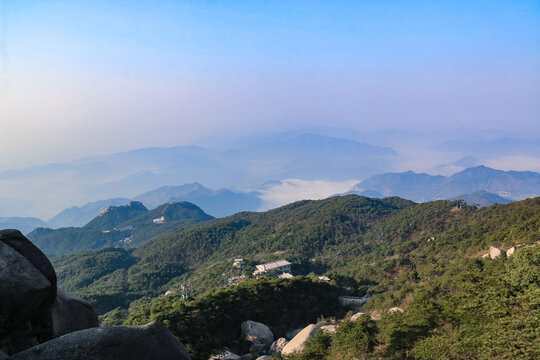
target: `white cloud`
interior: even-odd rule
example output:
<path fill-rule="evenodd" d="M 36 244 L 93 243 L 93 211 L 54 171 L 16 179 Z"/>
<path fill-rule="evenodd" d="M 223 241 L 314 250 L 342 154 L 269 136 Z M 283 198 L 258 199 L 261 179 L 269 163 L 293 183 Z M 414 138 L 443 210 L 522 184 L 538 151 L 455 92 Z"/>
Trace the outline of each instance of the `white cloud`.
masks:
<path fill-rule="evenodd" d="M 275 208 L 295 201 L 307 199 L 314 200 L 326 198 L 335 194 L 347 192 L 360 181 L 358 180 L 334 181 L 320 180 L 283 179 L 278 183 L 266 185 L 260 192 L 260 197 L 264 202 L 264 209 Z"/>

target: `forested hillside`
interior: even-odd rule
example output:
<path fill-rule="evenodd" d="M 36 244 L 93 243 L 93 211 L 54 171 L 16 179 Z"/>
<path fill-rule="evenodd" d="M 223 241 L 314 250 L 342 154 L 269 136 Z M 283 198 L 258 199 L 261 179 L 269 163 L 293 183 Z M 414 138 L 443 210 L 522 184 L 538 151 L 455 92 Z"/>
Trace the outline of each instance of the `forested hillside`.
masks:
<path fill-rule="evenodd" d="M 106 247 L 131 247 L 161 234 L 173 231 L 178 231 L 196 223 L 212 219 L 213 217 L 207 214 L 194 204 L 186 202 L 167 203 L 149 211 L 141 202 L 131 202 L 122 206 L 110 206 L 83 227 L 76 227 L 62 228 L 55 230 L 47 228 L 38 228 L 28 234 L 28 238 L 50 257 Z M 163 218 L 162 223 L 154 223 L 153 219 Z"/>
<path fill-rule="evenodd" d="M 511 259 L 481 259 L 491 246 L 507 249 L 517 244 L 535 244 L 540 238 L 540 198 L 484 208 L 457 204 L 451 201 L 439 201 L 417 204 L 398 198 L 372 199 L 353 195 L 317 201 L 301 201 L 263 213 L 243 213 L 202 223 L 192 228 L 158 237 L 133 250 L 107 249 L 53 259 L 60 285 L 91 301 L 101 314 L 119 308 L 101 318 L 108 323 L 118 323 L 126 319 L 129 303 L 138 298 L 162 296 L 167 290 L 178 291 L 181 284 L 188 284 L 195 299 L 204 292 L 220 286 L 230 277 L 242 274 L 249 277 L 256 263 L 284 258 L 292 262 L 294 275 L 327 275 L 338 288 L 347 287 L 351 295 L 371 294 L 372 298 L 364 305 L 364 310 L 379 320 L 374 323 L 367 320 L 340 328 L 341 340 L 367 331 L 367 347 L 360 349 L 362 355 L 336 356 L 351 344 L 332 337 L 317 340 L 318 355 L 306 358 L 332 359 L 336 358 L 412 356 L 423 359 L 466 358 L 482 358 L 490 345 L 505 353 L 507 358 L 530 358 L 531 348 L 539 338 L 530 322 L 538 319 L 538 305 L 532 294 L 538 291 L 538 248 L 517 250 Z M 131 307 L 131 324 L 158 318 L 172 327 L 177 316 L 185 316 L 176 306 L 182 302 L 159 298 L 153 302 L 148 299 L 134 302 Z M 509 351 L 493 336 L 484 334 L 501 331 L 507 335 L 498 337 L 515 343 Z M 234 257 L 244 257 L 247 268 L 242 270 L 231 267 Z M 387 310 L 395 306 L 405 309 L 404 313 L 388 315 Z M 182 340 L 187 336 L 178 328 L 173 328 Z M 188 346 L 200 349 L 200 343 L 186 342 Z M 523 277 L 526 284 L 518 285 Z M 227 338 L 220 345 L 227 345 Z"/>

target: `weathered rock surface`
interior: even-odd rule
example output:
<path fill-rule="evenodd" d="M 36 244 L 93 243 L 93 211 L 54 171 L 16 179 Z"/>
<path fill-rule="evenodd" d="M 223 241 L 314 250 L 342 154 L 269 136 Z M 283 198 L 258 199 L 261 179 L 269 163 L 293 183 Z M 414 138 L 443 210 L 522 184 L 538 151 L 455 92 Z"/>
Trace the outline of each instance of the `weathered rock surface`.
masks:
<path fill-rule="evenodd" d="M 51 310 L 52 326 L 54 336 L 61 336 L 76 331 L 95 327 L 99 326 L 97 314 L 89 303 L 59 288 L 58 287 L 56 300 Z"/>
<path fill-rule="evenodd" d="M 402 308 L 398 307 L 392 307 L 394 308 L 390 308 L 388 311 L 389 313 L 393 313 L 398 312 L 402 313 L 405 311 Z"/>
<path fill-rule="evenodd" d="M 2 231 L 0 240 L 0 316 L 8 319 L 8 331 L 16 329 L 26 322 L 34 317 L 40 308 L 47 304 L 52 293 L 56 293 L 55 284 L 51 283 L 44 274 L 21 253 L 4 241 L 4 231 Z"/>
<path fill-rule="evenodd" d="M 329 333 L 335 333 L 337 328 L 336 325 L 324 325 L 322 326 L 321 326 L 320 330 Z"/>
<path fill-rule="evenodd" d="M 359 312 L 355 313 L 355 314 L 351 316 L 350 321 L 356 321 L 360 320 L 361 317 L 365 315 L 365 313 L 363 312 Z"/>
<path fill-rule="evenodd" d="M 163 326 L 157 323 L 151 323 L 140 327 L 116 327 L 94 328 L 77 331 L 46 342 L 12 356 L 9 360 L 114 360 L 133 359 L 142 360 L 159 359 L 184 360 L 191 359 L 185 348 L 178 339 Z"/>
<path fill-rule="evenodd" d="M 270 356 L 268 355 L 264 355 L 259 357 L 255 360 L 266 360 L 270 359 Z"/>
<path fill-rule="evenodd" d="M 248 321 L 244 321 L 241 325 L 243 339 L 254 344 L 264 344 L 265 347 L 269 347 L 274 341 L 274 336 L 271 330 L 265 325 L 261 323 L 249 320 Z"/>
<path fill-rule="evenodd" d="M 276 353 L 280 353 L 288 342 L 289 342 L 286 338 L 282 337 L 273 342 L 270 348 L 268 353 L 271 355 Z"/>
<path fill-rule="evenodd" d="M 490 246 L 489 251 L 489 255 L 491 259 L 495 259 L 501 256 L 502 255 L 502 251 L 496 247 Z"/>
<path fill-rule="evenodd" d="M 516 249 L 516 247 L 512 247 L 506 251 L 506 253 L 507 257 L 511 257 L 514 253 Z"/>
<path fill-rule="evenodd" d="M 290 341 L 286 345 L 283 349 L 282 352 L 283 355 L 289 355 L 295 353 L 301 353 L 304 349 L 305 342 L 311 339 L 317 332 L 320 328 L 320 325 L 316 324 L 310 324 L 301 331 Z"/>

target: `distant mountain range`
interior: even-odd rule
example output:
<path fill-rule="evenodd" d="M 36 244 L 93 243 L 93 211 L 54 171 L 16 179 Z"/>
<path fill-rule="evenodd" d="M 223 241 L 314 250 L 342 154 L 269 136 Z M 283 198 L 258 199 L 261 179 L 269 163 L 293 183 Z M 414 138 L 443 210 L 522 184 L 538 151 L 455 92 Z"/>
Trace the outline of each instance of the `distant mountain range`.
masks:
<path fill-rule="evenodd" d="M 132 198 L 146 191 L 162 186 L 190 183 L 197 181 L 213 188 L 252 188 L 269 180 L 290 178 L 340 180 L 357 179 L 387 170 L 397 154 L 392 148 L 346 139 L 306 133 L 291 136 L 269 137 L 239 144 L 231 143 L 229 148 L 222 150 L 204 148 L 197 146 L 180 146 L 168 148 L 146 148 L 107 155 L 88 157 L 65 163 L 57 163 L 17 170 L 0 171 L 0 209 L 2 209 L 1 198 L 28 200 L 31 204 L 25 206 L 12 207 L 12 211 L 3 216 L 36 216 L 42 218 L 50 217 L 60 210 L 75 203 L 94 202 L 99 199 L 118 198 Z"/>
<path fill-rule="evenodd" d="M 388 196 L 398 196 L 418 202 L 422 202 L 440 199 L 464 198 L 467 203 L 488 206 L 495 203 L 502 203 L 540 195 L 540 174 L 535 172 L 511 171 L 502 171 L 483 166 L 478 166 L 463 170 L 451 176 L 432 175 L 410 171 L 401 173 L 385 173 L 369 177 L 346 192 L 376 198 L 382 198 Z M 261 195 L 268 182 L 258 190 L 245 193 L 236 192 L 226 189 L 214 190 L 197 183 L 193 183 L 176 186 L 163 186 L 151 191 L 145 192 L 132 198 L 114 198 L 92 202 L 82 206 L 73 206 L 62 211 L 46 223 L 34 218 L 14 217 L 4 218 L 2 227 L 13 227 L 29 231 L 38 226 L 55 228 L 73 226 L 83 226 L 109 206 L 114 205 L 124 205 L 133 200 L 142 202 L 146 207 L 151 209 L 166 202 L 188 201 L 194 203 L 212 216 L 223 217 L 242 211 L 257 211 L 265 206 Z"/>
<path fill-rule="evenodd" d="M 153 208 L 160 204 L 173 201 L 188 201 L 194 203 L 208 213 L 216 217 L 224 217 L 242 211 L 253 211 L 259 209 L 262 204 L 257 192 L 243 193 L 236 192 L 226 189 L 213 190 L 205 187 L 198 183 L 194 183 L 177 186 L 164 186 L 152 191 L 144 193 L 133 198 L 135 201 L 141 201 L 146 207 Z"/>
<path fill-rule="evenodd" d="M 81 226 L 85 225 L 102 211 L 111 206 L 124 205 L 133 200 L 143 203 L 145 207 L 152 209 L 164 203 L 171 202 L 187 201 L 195 204 L 200 207 L 206 212 L 216 217 L 228 216 L 241 211 L 251 211 L 256 210 L 262 205 L 262 201 L 258 197 L 256 192 L 246 193 L 233 192 L 227 189 L 214 190 L 205 187 L 198 183 L 193 183 L 177 186 L 164 186 L 154 190 L 146 192 L 136 196 L 132 199 L 122 198 L 115 198 L 89 203 L 82 206 L 73 206 L 64 210 L 48 221 L 48 226 L 55 228 L 74 226 Z"/>
<path fill-rule="evenodd" d="M 398 196 L 418 202 L 423 202 L 440 199 L 452 199 L 458 197 L 467 197 L 463 194 L 471 194 L 483 191 L 498 195 L 503 201 L 512 200 L 517 200 L 540 195 L 540 173 L 525 171 L 504 171 L 494 169 L 484 166 L 471 167 L 448 177 L 422 173 L 418 174 L 411 171 L 400 173 L 388 173 L 372 176 L 356 185 L 351 191 L 351 193 L 379 195 L 379 197 Z M 492 200 L 502 201 L 501 199 L 491 196 Z M 482 193 L 483 198 L 487 200 L 486 193 Z"/>
<path fill-rule="evenodd" d="M 2 217 L 0 220 L 0 229 L 7 229 L 11 228 L 20 230 L 24 234 L 28 233 L 34 229 L 40 227 L 46 227 L 49 225 L 42 220 L 37 218 L 27 217 Z"/>
<path fill-rule="evenodd" d="M 66 227 L 76 227 L 85 225 L 98 214 L 110 206 L 126 205 L 130 200 L 126 198 L 114 198 L 112 199 L 102 200 L 86 204 L 82 206 L 74 206 L 65 209 L 48 221 L 48 226 L 55 228 Z"/>
<path fill-rule="evenodd" d="M 148 210 L 141 202 L 132 201 L 125 205 L 108 207 L 83 227 L 71 227 L 54 230 L 49 228 L 37 228 L 26 236 L 47 255 L 51 257 L 86 250 L 97 249 L 105 247 L 128 247 L 138 244 L 163 233 L 180 230 L 197 223 L 214 219 L 194 204 L 186 202 L 172 202 L 161 205 L 152 210 Z"/>
<path fill-rule="evenodd" d="M 484 190 L 482 190 L 469 194 L 462 194 L 450 199 L 451 200 L 455 200 L 462 199 L 466 204 L 471 205 L 478 205 L 484 207 L 490 206 L 494 204 L 506 204 L 514 201 L 514 200 L 507 198 L 502 197 L 496 194 L 488 192 Z"/>

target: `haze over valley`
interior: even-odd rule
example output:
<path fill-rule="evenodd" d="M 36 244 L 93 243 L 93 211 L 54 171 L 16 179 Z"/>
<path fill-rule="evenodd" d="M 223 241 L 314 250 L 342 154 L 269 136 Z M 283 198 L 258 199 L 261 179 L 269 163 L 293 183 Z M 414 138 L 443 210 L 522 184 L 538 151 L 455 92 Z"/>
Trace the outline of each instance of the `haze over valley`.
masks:
<path fill-rule="evenodd" d="M 540 2 L 531 0 L 449 1 L 179 1 L 119 0 L 71 1 L 0 1 L 0 360 L 449 360 L 540 360 Z"/>

